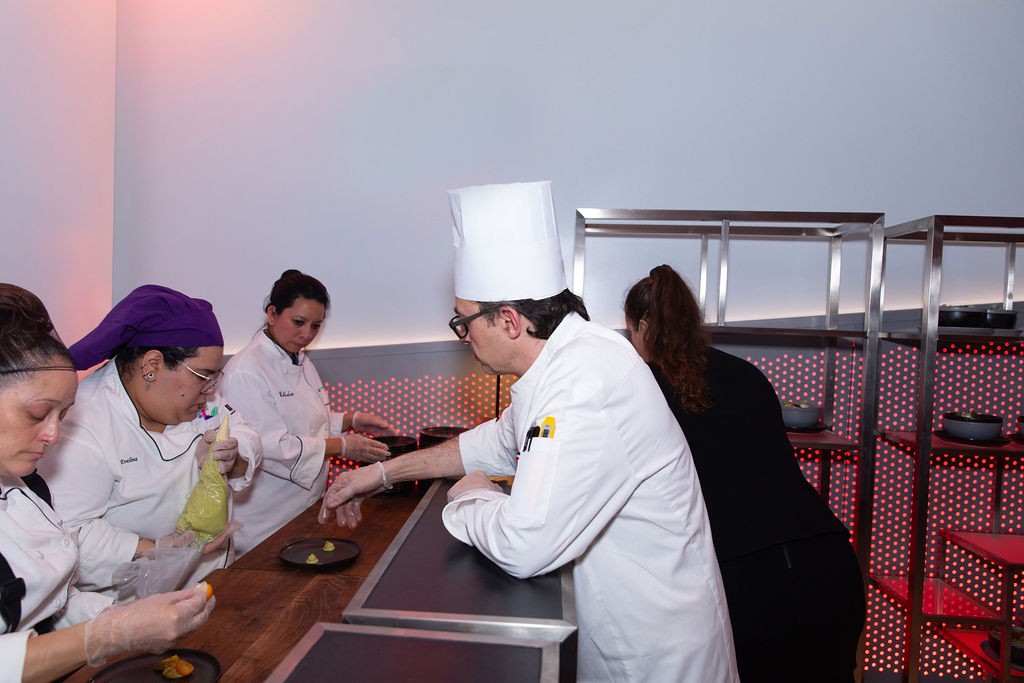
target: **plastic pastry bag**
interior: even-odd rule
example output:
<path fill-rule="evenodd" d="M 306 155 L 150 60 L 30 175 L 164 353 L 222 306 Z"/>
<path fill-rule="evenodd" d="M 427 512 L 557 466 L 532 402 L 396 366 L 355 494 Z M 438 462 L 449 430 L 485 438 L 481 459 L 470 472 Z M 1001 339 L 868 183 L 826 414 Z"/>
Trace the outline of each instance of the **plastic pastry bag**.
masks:
<path fill-rule="evenodd" d="M 214 445 L 229 439 L 228 417 L 226 414 L 218 429 L 215 440 L 210 447 L 210 451 L 201 468 L 199 480 L 191 492 L 176 526 L 177 533 L 181 534 L 189 530 L 193 531 L 197 539 L 202 543 L 206 544 L 226 530 L 228 522 L 228 506 L 230 494 L 226 481 L 219 471 L 217 463 L 213 456 Z"/>

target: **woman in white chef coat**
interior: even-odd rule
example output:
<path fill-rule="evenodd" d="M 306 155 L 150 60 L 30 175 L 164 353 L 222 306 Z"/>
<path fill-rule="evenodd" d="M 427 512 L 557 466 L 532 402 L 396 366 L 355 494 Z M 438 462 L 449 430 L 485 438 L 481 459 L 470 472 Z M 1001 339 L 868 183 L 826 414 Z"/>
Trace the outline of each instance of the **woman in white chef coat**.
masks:
<path fill-rule="evenodd" d="M 77 378 L 73 361 L 54 331 L 44 305 L 34 294 L 14 285 L 0 283 L 0 683 L 53 680 L 87 663 L 98 665 L 111 656 L 134 649 L 163 650 L 177 638 L 204 623 L 215 602 L 207 599 L 204 585 L 173 593 L 160 594 L 123 606 L 112 606 L 109 596 L 80 592 L 71 585 L 79 558 L 74 533 L 64 525 L 47 501 L 49 494 L 44 480 L 35 472 L 37 464 L 59 437 L 61 419 L 76 398 Z"/>
<path fill-rule="evenodd" d="M 78 369 L 87 369 L 108 358 L 113 359 L 81 381 L 76 405 L 66 416 L 64 438 L 40 470 L 52 489 L 55 509 L 80 535 L 81 560 L 78 588 L 112 593 L 113 570 L 154 548 L 155 541 L 174 533 L 177 522 L 221 421 L 233 410 L 215 394 L 223 355 L 223 337 L 210 304 L 165 287 L 144 284 L 118 303 L 97 327 L 69 349 Z M 214 445 L 213 455 L 233 490 L 246 487 L 256 472 L 261 452 L 259 436 L 235 413 L 230 420 L 231 439 Z M 195 580 L 230 562 L 230 525 L 228 532 L 205 546 L 205 555 L 188 579 Z"/>
<path fill-rule="evenodd" d="M 319 334 L 331 302 L 325 286 L 315 278 L 294 269 L 285 271 L 273 286 L 265 306 L 266 324 L 245 348 L 228 360 L 220 387 L 221 394 L 258 429 L 262 439 L 263 455 L 261 471 L 251 487 L 234 495 L 235 516 L 244 526 L 235 534 L 236 551 L 243 554 L 322 497 L 325 488 L 330 456 L 338 456 L 364 462 L 379 461 L 389 456 L 387 445 L 348 431 L 355 430 L 392 435 L 393 431 L 384 419 L 366 412 L 331 412 L 328 393 L 316 369 L 304 350 Z"/>

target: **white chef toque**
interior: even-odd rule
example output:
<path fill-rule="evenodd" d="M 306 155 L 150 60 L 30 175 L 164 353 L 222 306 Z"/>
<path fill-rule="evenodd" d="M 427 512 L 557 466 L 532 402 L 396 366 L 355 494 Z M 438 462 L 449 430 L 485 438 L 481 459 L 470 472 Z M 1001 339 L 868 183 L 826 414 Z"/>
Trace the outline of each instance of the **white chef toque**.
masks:
<path fill-rule="evenodd" d="M 548 298 L 566 290 L 565 275 L 550 190 L 550 181 L 476 186 L 448 191 L 454 224 L 453 230 L 455 295 L 466 300 L 489 302 Z"/>

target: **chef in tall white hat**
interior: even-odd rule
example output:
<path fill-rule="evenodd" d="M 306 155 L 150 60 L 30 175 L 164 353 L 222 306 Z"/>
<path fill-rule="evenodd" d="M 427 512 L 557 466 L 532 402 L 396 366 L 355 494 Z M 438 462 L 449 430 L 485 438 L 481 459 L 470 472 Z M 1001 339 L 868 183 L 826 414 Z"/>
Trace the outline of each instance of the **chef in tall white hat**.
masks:
<path fill-rule="evenodd" d="M 449 192 L 454 224 L 455 270 L 455 315 L 448 324 L 489 372 L 518 376 L 511 390 L 511 403 L 500 416 L 435 447 L 342 474 L 325 496 L 322 520 L 334 509 L 339 524 L 353 528 L 361 519 L 360 500 L 399 481 L 469 473 L 450 489 L 443 523 L 456 538 L 475 547 L 512 576 L 526 579 L 572 563 L 578 622 L 578 681 L 688 681 L 706 683 L 738 680 L 727 608 L 700 487 L 687 443 L 650 371 L 622 335 L 590 321 L 582 300 L 567 289 L 548 182 L 467 187 Z M 515 474 L 513 490 L 508 495 L 486 477 Z"/>

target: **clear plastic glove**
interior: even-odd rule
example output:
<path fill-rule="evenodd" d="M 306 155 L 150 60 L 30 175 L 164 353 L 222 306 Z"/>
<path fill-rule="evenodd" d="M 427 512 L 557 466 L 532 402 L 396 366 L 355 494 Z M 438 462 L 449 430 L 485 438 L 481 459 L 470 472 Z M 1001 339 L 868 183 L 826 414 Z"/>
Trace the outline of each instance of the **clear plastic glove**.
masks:
<path fill-rule="evenodd" d="M 361 462 L 375 462 L 384 460 L 390 457 L 388 446 L 381 442 L 356 434 L 348 434 L 341 437 L 341 457 Z"/>
<path fill-rule="evenodd" d="M 217 461 L 218 472 L 225 475 L 231 471 L 239 454 L 238 443 L 237 439 L 231 437 L 224 441 L 215 444 L 217 430 L 207 430 L 197 444 L 195 453 L 198 464 L 201 468 L 209 454 Z"/>
<path fill-rule="evenodd" d="M 396 433 L 392 426 L 384 419 L 374 414 L 355 411 L 352 416 L 351 427 L 354 430 L 379 434 L 384 435 L 393 435 Z"/>
<path fill-rule="evenodd" d="M 98 666 L 111 657 L 127 651 L 140 650 L 156 653 L 164 651 L 179 638 L 205 623 L 215 604 L 215 598 L 207 599 L 207 588 L 205 583 L 180 591 L 149 596 L 126 605 L 116 605 L 105 610 L 87 623 L 85 629 L 85 648 L 88 665 Z"/>
<path fill-rule="evenodd" d="M 141 558 L 119 565 L 112 574 L 112 581 L 117 590 L 117 598 L 120 603 L 178 589 L 198 564 L 202 555 L 202 545 L 196 542 L 192 531 L 184 534 L 171 534 L 158 540 L 154 549 L 150 550 Z"/>
<path fill-rule="evenodd" d="M 173 533 L 166 535 L 155 541 L 155 549 L 176 548 L 181 548 L 191 546 L 200 547 L 194 533 L 189 530 L 182 534 Z"/>
<path fill-rule="evenodd" d="M 502 488 L 497 484 L 489 479 L 485 472 L 478 470 L 466 475 L 452 486 L 448 492 L 447 497 L 448 503 L 468 492 L 479 489 L 502 492 Z"/>
<path fill-rule="evenodd" d="M 362 521 L 361 508 L 362 500 L 384 489 L 384 483 L 379 466 L 361 468 L 340 473 L 325 494 L 318 520 L 322 524 L 327 522 L 334 511 L 339 526 L 354 528 Z"/>
<path fill-rule="evenodd" d="M 244 526 L 242 522 L 236 521 L 230 521 L 224 531 L 209 542 L 205 544 L 201 544 L 201 554 L 205 556 L 221 549 L 236 532 Z"/>

